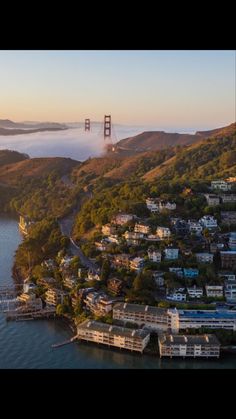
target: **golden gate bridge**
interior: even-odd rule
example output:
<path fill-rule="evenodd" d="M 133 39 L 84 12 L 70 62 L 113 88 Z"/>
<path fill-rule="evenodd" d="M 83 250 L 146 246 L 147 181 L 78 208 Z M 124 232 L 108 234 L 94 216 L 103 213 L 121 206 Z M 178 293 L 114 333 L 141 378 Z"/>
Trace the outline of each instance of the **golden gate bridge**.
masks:
<path fill-rule="evenodd" d="M 104 119 L 102 124 L 101 125 L 98 135 L 101 136 L 103 135 L 104 142 L 104 146 L 107 151 L 116 151 L 116 147 L 115 144 L 117 141 L 114 125 L 112 124 L 111 115 L 104 115 Z M 90 132 L 92 127 L 91 126 L 91 122 L 90 118 L 86 118 L 84 124 L 84 131 L 86 132 Z"/>

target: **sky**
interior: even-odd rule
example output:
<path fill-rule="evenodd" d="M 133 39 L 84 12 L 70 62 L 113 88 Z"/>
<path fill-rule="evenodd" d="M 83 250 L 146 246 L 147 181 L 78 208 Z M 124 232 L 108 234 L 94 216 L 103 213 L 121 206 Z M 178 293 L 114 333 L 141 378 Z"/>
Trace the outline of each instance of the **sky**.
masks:
<path fill-rule="evenodd" d="M 11 119 L 15 121 L 44 121 L 67 122 L 82 121 L 86 118 L 96 121 L 102 121 L 105 114 L 111 114 L 113 123 L 144 125 L 186 129 L 208 129 L 222 126 L 232 123 L 236 118 L 236 95 L 235 90 L 236 64 L 235 50 L 223 51 L 102 51 L 0 51 L 0 119 Z"/>

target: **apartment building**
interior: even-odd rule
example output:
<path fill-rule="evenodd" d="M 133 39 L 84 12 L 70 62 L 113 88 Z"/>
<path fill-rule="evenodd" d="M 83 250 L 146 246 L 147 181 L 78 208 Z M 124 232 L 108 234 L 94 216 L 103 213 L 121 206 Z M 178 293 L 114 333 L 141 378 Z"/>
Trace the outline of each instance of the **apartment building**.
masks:
<path fill-rule="evenodd" d="M 199 218 L 199 223 L 204 227 L 202 228 L 213 229 L 214 229 L 218 227 L 217 221 L 213 216 L 209 215 L 204 215 L 200 220 Z"/>
<path fill-rule="evenodd" d="M 188 222 L 190 233 L 194 234 L 199 235 L 201 234 L 203 229 L 202 225 L 198 222 L 193 220 L 188 220 Z"/>
<path fill-rule="evenodd" d="M 179 249 L 177 248 L 171 248 L 173 247 L 164 249 L 165 257 L 165 259 L 171 260 L 175 260 L 178 259 L 179 251 Z"/>
<path fill-rule="evenodd" d="M 138 222 L 135 224 L 134 231 L 136 233 L 141 233 L 145 234 L 145 235 L 150 233 L 151 230 L 150 225 L 144 222 Z"/>
<path fill-rule="evenodd" d="M 213 194 L 204 194 L 205 197 L 208 205 L 211 206 L 215 206 L 220 205 L 220 199 L 219 195 Z"/>
<path fill-rule="evenodd" d="M 227 302 L 232 303 L 236 303 L 236 281 L 225 281 L 225 297 Z"/>
<path fill-rule="evenodd" d="M 223 297 L 223 286 L 221 285 L 207 285 L 205 286 L 206 292 L 207 297 Z"/>
<path fill-rule="evenodd" d="M 107 324 L 95 321 L 87 320 L 77 326 L 77 335 L 79 339 L 106 345 L 109 346 L 113 346 L 121 349 L 125 349 L 142 353 L 147 345 L 150 339 L 150 334 L 147 330 L 141 329 L 137 329 L 135 330 Z"/>
<path fill-rule="evenodd" d="M 231 185 L 230 183 L 225 181 L 226 180 L 216 180 L 211 182 L 211 189 L 214 190 L 228 191 L 231 190 Z"/>
<path fill-rule="evenodd" d="M 235 250 L 233 251 L 221 251 L 220 254 L 221 260 L 221 264 L 222 268 L 230 269 L 235 270 L 236 270 L 236 252 Z"/>
<path fill-rule="evenodd" d="M 161 251 L 160 251 L 156 249 L 151 247 L 151 248 L 148 249 L 148 256 L 149 260 L 151 260 L 153 262 L 160 263 L 161 261 L 162 256 Z"/>
<path fill-rule="evenodd" d="M 107 287 L 108 291 L 112 293 L 114 295 L 120 295 L 122 289 L 123 283 L 123 281 L 117 278 L 110 278 L 107 282 Z"/>
<path fill-rule="evenodd" d="M 112 309 L 113 300 L 108 297 L 105 293 L 101 292 L 91 292 L 87 294 L 85 300 L 84 298 L 84 303 L 89 311 L 94 314 L 98 316 L 104 316 L 108 314 Z"/>
<path fill-rule="evenodd" d="M 188 287 L 187 290 L 188 294 L 190 298 L 196 298 L 198 299 L 202 297 L 203 295 L 203 288 L 194 286 L 192 287 Z"/>
<path fill-rule="evenodd" d="M 130 263 L 129 267 L 132 271 L 133 270 L 140 272 L 144 265 L 144 259 L 140 257 L 135 257 L 135 258 L 130 260 Z"/>
<path fill-rule="evenodd" d="M 115 267 L 123 267 L 127 269 L 129 269 L 130 261 L 130 255 L 126 254 L 118 254 L 113 257 L 112 264 Z"/>
<path fill-rule="evenodd" d="M 168 239 L 171 235 L 171 232 L 169 228 L 167 227 L 162 227 L 158 226 L 156 230 L 156 234 L 159 239 L 162 240 Z"/>
<path fill-rule="evenodd" d="M 176 357 L 189 357 L 194 358 L 198 357 L 211 358 L 219 358 L 220 354 L 220 344 L 218 340 L 215 335 L 206 334 L 204 335 L 182 335 L 162 334 L 158 339 L 160 358 L 164 356 L 169 358 Z"/>
<path fill-rule="evenodd" d="M 168 321 L 167 310 L 165 309 L 144 305 L 124 303 L 116 303 L 113 308 L 113 319 L 120 320 L 124 322 L 134 323 L 141 326 L 142 325 L 156 331 L 164 331 L 168 329 Z"/>
<path fill-rule="evenodd" d="M 67 292 L 55 288 L 51 288 L 47 290 L 45 294 L 45 300 L 47 304 L 48 305 L 52 306 L 56 306 L 63 303 L 65 296 L 69 295 L 68 294 Z"/>

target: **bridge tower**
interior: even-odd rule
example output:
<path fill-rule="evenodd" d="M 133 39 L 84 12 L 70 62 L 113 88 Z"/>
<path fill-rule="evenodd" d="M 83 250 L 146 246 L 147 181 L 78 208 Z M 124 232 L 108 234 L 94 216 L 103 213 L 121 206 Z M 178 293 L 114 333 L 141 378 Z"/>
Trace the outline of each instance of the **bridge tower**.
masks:
<path fill-rule="evenodd" d="M 87 118 L 85 120 L 85 132 L 88 131 L 90 131 L 90 120 L 91 119 Z"/>

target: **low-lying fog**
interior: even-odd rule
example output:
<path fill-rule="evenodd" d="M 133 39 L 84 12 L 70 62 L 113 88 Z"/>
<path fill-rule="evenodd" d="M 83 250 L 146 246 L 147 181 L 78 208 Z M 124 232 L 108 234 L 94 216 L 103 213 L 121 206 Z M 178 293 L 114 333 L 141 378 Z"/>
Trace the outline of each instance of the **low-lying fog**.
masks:
<path fill-rule="evenodd" d="M 102 155 L 104 143 L 103 137 L 102 124 L 96 124 L 92 125 L 91 132 L 85 133 L 82 126 L 78 124 L 77 128 L 71 128 L 64 131 L 41 132 L 32 134 L 8 136 L 0 136 L 0 149 L 6 149 L 15 150 L 20 152 L 29 154 L 32 157 L 69 157 L 76 160 L 83 161 L 90 157 Z M 136 135 L 144 131 L 153 130 L 160 130 L 170 132 L 180 132 L 180 130 L 176 130 L 157 127 L 116 125 L 113 130 L 113 142 L 115 143 L 121 139 Z"/>

